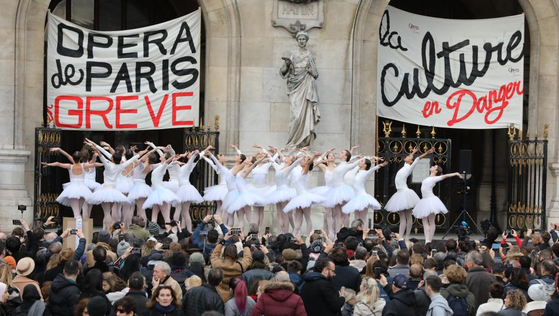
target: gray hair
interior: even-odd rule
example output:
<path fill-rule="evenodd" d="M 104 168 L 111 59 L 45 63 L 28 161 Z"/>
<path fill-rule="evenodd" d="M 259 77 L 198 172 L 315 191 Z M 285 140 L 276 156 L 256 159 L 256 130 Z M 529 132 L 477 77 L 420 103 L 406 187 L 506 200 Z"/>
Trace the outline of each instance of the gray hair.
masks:
<path fill-rule="evenodd" d="M 255 223 L 251 223 L 249 226 L 249 232 L 251 233 L 258 234 L 259 230 L 259 228 L 258 224 Z"/>
<path fill-rule="evenodd" d="M 50 244 L 49 249 L 49 251 L 52 253 L 60 253 L 60 252 L 62 249 L 62 244 L 60 242 L 57 242 Z"/>
<path fill-rule="evenodd" d="M 45 235 L 45 242 L 49 243 L 48 244 L 52 243 L 57 236 L 59 236 L 54 232 L 52 232 Z"/>
<path fill-rule="evenodd" d="M 358 228 L 358 227 L 363 225 L 364 224 L 362 220 L 360 219 L 356 219 L 352 221 L 350 227 L 353 228 Z"/>
<path fill-rule="evenodd" d="M 480 252 L 475 250 L 471 250 L 467 255 L 467 259 L 477 265 L 482 265 L 483 263 L 483 258 Z"/>
<path fill-rule="evenodd" d="M 278 272 L 277 272 L 274 278 L 275 281 L 282 282 L 289 282 L 291 281 L 289 275 L 286 271 L 280 271 Z"/>
<path fill-rule="evenodd" d="M 438 278 L 438 275 L 436 271 L 431 270 L 428 270 L 424 271 L 424 273 L 423 278 L 425 279 L 430 276 L 437 276 Z"/>
<path fill-rule="evenodd" d="M 160 267 L 162 272 L 166 274 L 170 274 L 171 270 L 171 268 L 168 263 L 167 263 L 163 261 L 157 261 L 155 264 L 155 266 L 159 266 Z"/>
<path fill-rule="evenodd" d="M 366 258 L 367 254 L 367 249 L 363 247 L 359 246 L 356 250 L 354 254 L 356 260 L 357 259 L 364 260 Z"/>

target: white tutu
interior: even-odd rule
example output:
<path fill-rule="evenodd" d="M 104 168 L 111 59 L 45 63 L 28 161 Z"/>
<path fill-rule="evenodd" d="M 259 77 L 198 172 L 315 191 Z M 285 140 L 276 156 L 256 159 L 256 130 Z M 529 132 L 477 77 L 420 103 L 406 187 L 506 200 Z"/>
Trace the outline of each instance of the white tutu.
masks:
<path fill-rule="evenodd" d="M 257 204 L 257 206 L 265 207 L 268 203 L 268 199 L 266 197 L 277 188 L 274 184 L 273 186 L 268 185 L 260 186 L 262 187 L 251 185 L 253 184 L 249 184 L 247 187 L 249 191 L 261 197 L 266 203 L 262 204 Z"/>
<path fill-rule="evenodd" d="M 325 198 L 319 195 L 311 193 L 307 191 L 291 199 L 289 203 L 285 207 L 282 212 L 286 213 L 290 212 L 298 208 L 305 208 L 309 207 L 313 204 L 319 203 L 323 202 Z"/>
<path fill-rule="evenodd" d="M 86 186 L 84 182 L 78 181 L 68 182 L 63 185 L 64 189 L 61 193 L 56 200 L 59 203 L 65 206 L 70 206 L 70 199 L 78 199 L 83 198 L 87 200 L 91 197 L 92 194 L 89 188 Z"/>
<path fill-rule="evenodd" d="M 417 218 L 422 218 L 426 217 L 431 214 L 437 214 L 441 213 L 445 214 L 449 212 L 446 207 L 442 201 L 436 196 L 430 196 L 432 197 L 423 198 L 419 201 L 413 210 L 412 214 Z"/>
<path fill-rule="evenodd" d="M 230 215 L 237 211 L 246 206 L 252 206 L 258 204 L 264 204 L 267 202 L 264 198 L 249 191 L 245 191 L 247 192 L 240 193 L 230 205 L 228 206 L 227 211 Z"/>
<path fill-rule="evenodd" d="M 285 187 L 283 188 L 277 189 L 269 194 L 265 197 L 269 204 L 275 204 L 277 203 L 289 201 L 297 195 L 295 189 L 289 188 L 290 187 Z"/>
<path fill-rule="evenodd" d="M 381 206 L 379 202 L 372 196 L 368 194 L 361 194 L 356 196 L 344 205 L 342 208 L 343 213 L 348 214 L 354 213 L 355 211 L 359 211 L 371 208 L 375 210 L 380 210 Z"/>
<path fill-rule="evenodd" d="M 239 194 L 238 190 L 236 188 L 235 190 L 229 191 L 224 198 L 222 204 L 222 210 L 227 210 L 228 208 L 233 202 L 237 197 Z"/>
<path fill-rule="evenodd" d="M 318 186 L 308 190 L 308 192 L 319 195 L 325 197 L 327 193 L 331 188 L 327 186 Z"/>
<path fill-rule="evenodd" d="M 144 182 L 142 181 L 136 181 L 135 180 L 134 185 L 128 194 L 128 199 L 132 202 L 140 198 L 147 198 L 153 191 L 151 187 Z"/>
<path fill-rule="evenodd" d="M 180 200 L 177 195 L 168 189 L 162 186 L 160 186 L 152 192 L 146 200 L 143 205 L 143 209 L 153 208 L 154 205 L 162 205 L 165 203 L 172 204 L 170 205 L 174 206 L 180 202 Z"/>
<path fill-rule="evenodd" d="M 97 205 L 103 203 L 121 203 L 130 204 L 129 199 L 121 192 L 113 187 L 103 186 L 94 192 L 93 192 L 90 198 L 87 202 L 90 204 Z"/>
<path fill-rule="evenodd" d="M 124 177 L 119 177 L 116 184 L 116 188 L 121 192 L 124 194 L 128 194 L 134 185 L 134 179 L 131 177 L 126 177 L 122 176 Z"/>
<path fill-rule="evenodd" d="M 228 189 L 226 184 L 218 184 L 220 185 L 209 186 L 211 187 L 206 187 L 204 190 L 204 194 L 203 199 L 206 201 L 223 201 L 228 192 Z"/>
<path fill-rule="evenodd" d="M 181 185 L 176 193 L 176 194 L 179 198 L 181 203 L 186 202 L 190 202 L 196 204 L 204 202 L 204 200 L 196 188 L 190 184 L 184 184 L 186 185 Z"/>
<path fill-rule="evenodd" d="M 177 192 L 180 186 L 178 181 L 177 180 L 173 180 L 171 181 L 167 181 L 163 182 L 163 186 L 168 189 L 175 193 Z"/>
<path fill-rule="evenodd" d="M 94 181 L 87 181 L 87 180 L 83 183 L 92 191 L 94 191 L 98 189 L 103 186 L 101 184 Z"/>
<path fill-rule="evenodd" d="M 331 208 L 338 204 L 342 204 L 352 199 L 355 195 L 354 189 L 345 183 L 329 189 L 325 196 L 325 200 L 323 204 L 326 207 Z"/>
<path fill-rule="evenodd" d="M 417 194 L 412 190 L 408 188 L 399 190 L 394 194 L 392 196 L 387 203 L 384 209 L 389 212 L 399 212 L 405 210 L 413 209 L 420 200 Z"/>

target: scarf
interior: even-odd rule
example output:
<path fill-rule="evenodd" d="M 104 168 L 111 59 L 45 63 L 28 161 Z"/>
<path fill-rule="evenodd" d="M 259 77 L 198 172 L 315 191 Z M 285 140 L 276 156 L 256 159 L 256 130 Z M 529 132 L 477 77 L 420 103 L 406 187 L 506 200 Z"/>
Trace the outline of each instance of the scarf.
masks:
<path fill-rule="evenodd" d="M 175 306 L 172 304 L 166 307 L 159 305 L 161 304 L 157 302 L 154 307 L 156 308 L 154 309 L 161 313 L 166 314 L 168 314 L 174 311 L 175 310 Z"/>

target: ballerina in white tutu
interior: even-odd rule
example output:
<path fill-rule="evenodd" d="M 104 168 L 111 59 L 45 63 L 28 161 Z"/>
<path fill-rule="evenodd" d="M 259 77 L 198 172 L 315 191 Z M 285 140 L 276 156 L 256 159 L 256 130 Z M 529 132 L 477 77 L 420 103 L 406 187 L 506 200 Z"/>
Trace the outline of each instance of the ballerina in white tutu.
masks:
<path fill-rule="evenodd" d="M 56 200 L 59 203 L 65 206 L 71 207 L 75 218 L 79 218 L 84 207 L 87 208 L 85 201 L 91 197 L 91 191 L 84 182 L 85 172 L 84 167 L 92 168 L 96 165 L 88 163 L 83 164 L 80 162 L 81 156 L 80 152 L 76 151 L 71 157 L 72 159 L 72 163 L 64 163 L 56 162 L 50 163 L 42 162 L 43 167 L 58 167 L 66 169 L 69 171 L 70 181 Z M 58 151 L 58 148 L 51 151 Z"/>
<path fill-rule="evenodd" d="M 215 201 L 217 205 L 216 213 L 215 215 L 222 217 L 222 207 L 223 201 L 228 192 L 226 177 L 229 170 L 224 166 L 227 162 L 227 157 L 222 154 L 218 154 L 216 158 L 211 151 L 208 151 L 203 158 L 211 167 L 215 170 L 219 177 L 219 181 L 217 185 L 212 186 L 204 188 L 204 194 L 203 199 L 206 201 Z M 205 157 L 209 156 L 210 158 Z"/>
<path fill-rule="evenodd" d="M 244 161 L 244 168 L 235 173 L 231 172 L 235 177 L 235 181 L 238 191 L 238 195 L 232 203 L 228 207 L 227 211 L 232 217 L 234 213 L 236 213 L 239 221 L 239 226 L 243 231 L 245 217 L 249 220 L 251 219 L 245 214 L 250 214 L 251 207 L 257 204 L 265 204 L 265 199 L 262 197 L 248 190 L 245 179 L 257 165 L 268 157 L 262 157 L 259 161 L 252 157 Z"/>
<path fill-rule="evenodd" d="M 302 169 L 301 173 L 294 175 L 294 180 L 297 196 L 291 199 L 288 204 L 284 207 L 283 212 L 288 213 L 294 210 L 295 216 L 294 221 L 295 225 L 293 233 L 294 236 L 300 236 L 302 223 L 304 216 L 307 226 L 307 234 L 311 234 L 312 232 L 311 206 L 314 204 L 320 203 L 324 201 L 324 197 L 310 192 L 306 190 L 309 175 L 309 171 L 312 171 L 313 163 L 314 159 L 319 157 L 322 154 L 318 153 L 314 156 L 306 155 L 300 163 Z"/>
<path fill-rule="evenodd" d="M 345 204 L 342 209 L 343 213 L 348 214 L 355 213 L 355 219 L 361 219 L 363 223 L 367 223 L 367 217 L 368 209 L 371 208 L 374 210 L 380 210 L 382 205 L 371 195 L 366 192 L 365 187 L 365 183 L 373 172 L 387 165 L 388 161 L 371 168 L 372 163 L 371 160 L 373 159 L 376 161 L 382 160 L 382 158 L 374 157 L 367 157 L 359 163 L 359 170 L 354 179 L 353 187 L 356 193 L 355 197 Z M 374 222 L 372 228 L 374 227 Z"/>
<path fill-rule="evenodd" d="M 180 168 L 181 166 L 178 160 L 173 160 L 168 164 L 167 170 L 169 177 L 168 181 L 163 182 L 163 185 L 174 193 L 177 193 L 180 186 L 180 182 L 179 181 L 180 177 L 179 172 L 180 174 Z M 174 150 L 171 145 L 167 145 L 166 149 L 166 153 L 163 160 L 167 160 L 172 157 L 176 155 Z"/>
<path fill-rule="evenodd" d="M 333 171 L 335 168 L 335 162 L 336 156 L 332 153 L 335 149 L 328 149 L 320 158 L 316 160 L 316 166 L 322 170 L 324 174 L 325 184 L 324 186 L 318 186 L 309 190 L 309 192 L 325 197 L 327 193 L 332 187 L 332 181 Z M 325 209 L 323 229 L 327 231 L 329 237 L 333 240 L 334 234 L 334 221 L 333 208 L 324 206 L 324 203 L 322 203 Z"/>
<path fill-rule="evenodd" d="M 395 177 L 395 185 L 397 190 L 388 201 L 385 208 L 388 212 L 400 212 L 399 217 L 400 217 L 399 234 L 406 240 L 408 240 L 410 236 L 413 222 L 412 215 L 412 211 L 416 204 L 420 200 L 416 192 L 408 188 L 407 184 L 407 180 L 420 160 L 432 153 L 436 150 L 432 148 L 422 154 L 414 160 L 413 157 L 418 152 L 418 148 L 416 146 L 409 155 L 404 158 L 404 164 Z"/>
<path fill-rule="evenodd" d="M 300 157 L 293 162 L 294 156 L 288 156 L 283 159 L 283 163 L 279 165 L 276 161 L 272 161 L 272 165 L 276 171 L 275 178 L 276 189 L 266 196 L 266 198 L 270 204 L 275 204 L 277 212 L 277 235 L 288 232 L 290 223 L 288 214 L 282 211 L 290 200 L 296 196 L 296 191 L 289 186 L 290 180 L 289 176 L 304 158 L 305 157 Z M 279 152 L 281 159 L 281 149 Z"/>
<path fill-rule="evenodd" d="M 151 179 L 152 185 L 152 191 L 142 206 L 145 209 L 152 208 L 151 221 L 157 223 L 159 212 L 161 212 L 164 219 L 165 223 L 171 222 L 170 213 L 171 206 L 174 206 L 181 201 L 176 194 L 164 186 L 163 178 L 170 163 L 179 159 L 179 156 L 172 156 L 159 165 L 159 166 L 152 171 Z"/>
<path fill-rule="evenodd" d="M 235 145 L 229 144 L 227 148 L 233 148 L 236 152 L 234 159 L 235 164 L 231 170 L 222 169 L 224 173 L 225 171 L 226 183 L 228 188 L 228 192 L 225 197 L 222 204 L 222 221 L 229 227 L 233 227 L 234 223 L 234 216 L 229 216 L 229 213 L 227 211 L 229 207 L 239 194 L 239 191 L 237 190 L 236 179 L 235 174 L 244 167 L 244 163 L 247 158 Z"/>
<path fill-rule="evenodd" d="M 267 180 L 268 176 L 268 171 L 272 164 L 270 161 L 263 161 L 254 168 L 252 172 L 253 178 L 252 183 L 248 185 L 248 189 L 252 192 L 262 197 L 266 196 L 270 193 L 275 190 L 275 186 L 269 184 Z M 255 218 L 248 222 L 258 223 L 259 226 L 262 226 L 263 221 L 264 217 L 264 209 L 267 204 L 267 200 L 265 204 L 257 204 L 253 206 L 253 209 L 255 214 Z M 270 154 L 260 145 L 254 144 L 253 147 L 261 149 L 261 152 L 256 155 L 256 159 L 258 160 Z M 278 157 L 277 150 L 271 158 L 274 162 Z M 274 148 L 269 148 L 272 150 Z"/>
<path fill-rule="evenodd" d="M 422 197 L 420 201 L 416 205 L 413 210 L 413 215 L 417 218 L 421 218 L 423 223 L 425 238 L 425 243 L 431 242 L 435 232 L 435 216 L 440 213 L 445 214 L 449 212 L 444 204 L 433 192 L 433 188 L 439 181 L 456 176 L 462 179 L 462 175 L 457 172 L 456 173 L 446 174 L 442 175 L 442 167 L 435 165 L 430 168 L 430 175 L 422 183 L 421 189 Z"/>

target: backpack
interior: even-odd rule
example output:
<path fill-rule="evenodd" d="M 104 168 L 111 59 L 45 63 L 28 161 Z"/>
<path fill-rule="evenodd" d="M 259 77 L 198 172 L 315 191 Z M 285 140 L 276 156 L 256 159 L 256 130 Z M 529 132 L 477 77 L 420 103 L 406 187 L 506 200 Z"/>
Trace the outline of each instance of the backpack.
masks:
<path fill-rule="evenodd" d="M 186 269 L 176 269 L 171 271 L 170 277 L 176 281 L 180 286 L 183 293 L 186 293 L 185 283 L 186 279 L 193 275 L 193 273 Z"/>
<path fill-rule="evenodd" d="M 467 302 L 465 297 L 457 297 L 451 294 L 448 295 L 447 299 L 449 307 L 454 311 L 453 316 L 467 316 L 469 315 Z"/>

